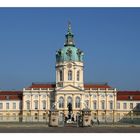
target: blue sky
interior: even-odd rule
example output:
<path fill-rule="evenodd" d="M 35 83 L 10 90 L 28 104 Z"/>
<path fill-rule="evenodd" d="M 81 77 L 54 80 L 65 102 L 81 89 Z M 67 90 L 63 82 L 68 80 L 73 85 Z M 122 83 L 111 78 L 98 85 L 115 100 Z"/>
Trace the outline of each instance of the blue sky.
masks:
<path fill-rule="evenodd" d="M 0 8 L 0 89 L 21 89 L 28 86 L 33 82 L 55 82 L 55 51 L 63 47 L 68 20 L 70 20 L 72 24 L 72 30 L 75 36 L 76 47 L 77 47 L 84 51 L 85 55 L 84 62 L 85 66 L 84 77 L 84 81 L 89 83 L 104 82 L 108 82 L 113 87 L 115 87 L 119 90 L 140 90 L 140 44 L 140 8 L 10 8 Z"/>

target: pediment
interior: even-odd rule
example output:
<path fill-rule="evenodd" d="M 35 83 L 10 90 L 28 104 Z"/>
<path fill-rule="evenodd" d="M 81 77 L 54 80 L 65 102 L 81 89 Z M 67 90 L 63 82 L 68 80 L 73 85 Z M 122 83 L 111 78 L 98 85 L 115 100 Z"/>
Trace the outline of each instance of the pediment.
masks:
<path fill-rule="evenodd" d="M 68 85 L 66 86 L 61 88 L 56 91 L 83 91 L 81 88 L 70 85 Z"/>

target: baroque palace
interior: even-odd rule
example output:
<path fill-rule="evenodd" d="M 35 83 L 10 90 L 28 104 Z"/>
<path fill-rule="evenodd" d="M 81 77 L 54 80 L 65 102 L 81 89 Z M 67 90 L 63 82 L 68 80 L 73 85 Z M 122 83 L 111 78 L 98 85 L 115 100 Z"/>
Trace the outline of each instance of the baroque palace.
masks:
<path fill-rule="evenodd" d="M 37 122 L 44 122 L 49 117 L 50 111 L 57 110 L 58 116 L 63 115 L 68 118 L 69 113 L 68 108 L 68 104 L 71 104 L 72 110 L 71 116 L 75 122 L 77 119 L 77 115 L 81 110 L 85 109 L 89 109 L 91 113 L 91 118 L 94 122 L 98 121 L 103 122 L 116 122 L 122 120 L 125 116 L 134 117 L 139 115 L 140 107 L 140 91 L 117 91 L 117 89 L 112 87 L 106 83 L 102 84 L 88 84 L 84 83 L 84 75 L 83 77 L 84 69 L 84 59 L 83 61 L 84 54 L 81 50 L 76 47 L 74 41 L 74 36 L 71 29 L 71 25 L 69 23 L 67 34 L 64 36 L 66 37 L 64 47 L 56 52 L 56 66 L 55 64 L 56 72 L 56 83 L 32 83 L 32 85 L 23 89 L 22 91 L 0 91 L 0 122 L 8 121 Z"/>

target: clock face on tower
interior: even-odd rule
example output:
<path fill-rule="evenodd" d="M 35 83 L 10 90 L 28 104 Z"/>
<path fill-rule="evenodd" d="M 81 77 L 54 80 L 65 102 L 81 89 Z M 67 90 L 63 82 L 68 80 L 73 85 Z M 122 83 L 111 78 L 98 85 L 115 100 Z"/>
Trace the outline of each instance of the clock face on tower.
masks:
<path fill-rule="evenodd" d="M 67 68 L 71 68 L 72 66 L 71 62 L 70 64 L 69 62 L 67 65 Z"/>

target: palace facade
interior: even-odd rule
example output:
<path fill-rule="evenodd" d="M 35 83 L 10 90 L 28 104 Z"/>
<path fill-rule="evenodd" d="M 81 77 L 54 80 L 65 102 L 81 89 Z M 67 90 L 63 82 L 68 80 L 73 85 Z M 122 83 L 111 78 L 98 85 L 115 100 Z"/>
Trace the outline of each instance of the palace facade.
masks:
<path fill-rule="evenodd" d="M 91 112 L 92 120 L 97 122 L 97 118 L 101 122 L 116 122 L 122 120 L 126 116 L 134 117 L 135 115 L 139 115 L 140 107 L 140 91 L 117 91 L 117 89 L 112 87 L 106 83 L 88 84 L 84 82 L 84 53 L 80 49 L 75 46 L 74 40 L 74 36 L 71 29 L 71 25 L 69 23 L 67 33 L 65 36 L 65 42 L 64 47 L 56 52 L 56 63 L 55 67 L 56 71 L 56 83 L 32 83 L 32 85 L 25 88 L 21 91 L 0 91 L 0 121 L 12 121 L 35 122 L 41 122 L 45 121 L 49 116 L 50 111 L 54 109 L 58 111 L 59 115 L 64 114 L 65 117 L 68 116 L 68 104 L 71 103 L 72 105 L 72 115 L 75 120 L 77 115 L 81 110 L 85 109 L 89 109 Z"/>

